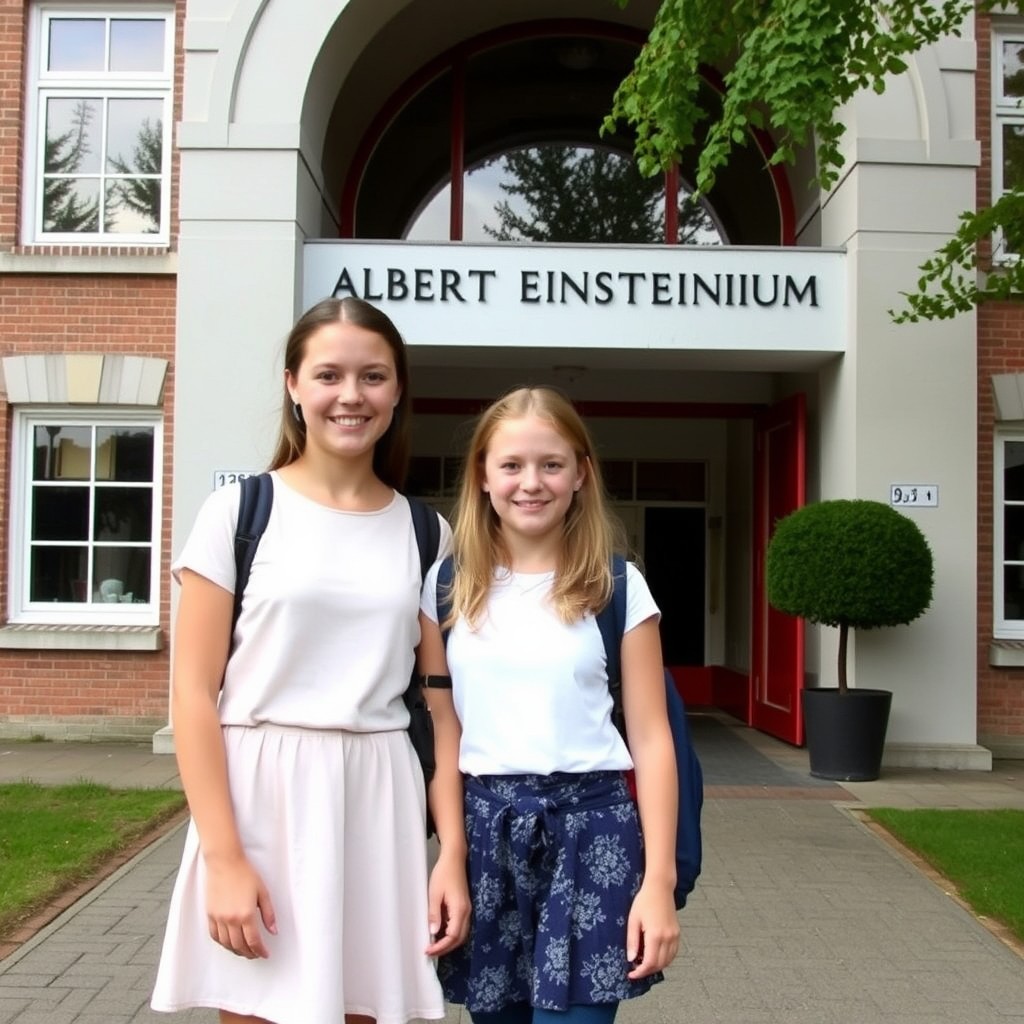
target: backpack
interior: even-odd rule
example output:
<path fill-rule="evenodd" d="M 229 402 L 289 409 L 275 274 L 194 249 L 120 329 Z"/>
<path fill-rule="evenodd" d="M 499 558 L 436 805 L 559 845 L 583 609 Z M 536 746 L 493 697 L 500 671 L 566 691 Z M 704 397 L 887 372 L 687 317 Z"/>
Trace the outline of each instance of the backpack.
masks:
<path fill-rule="evenodd" d="M 669 672 L 665 668 L 666 703 L 676 760 L 679 799 L 675 856 L 677 876 L 673 899 L 677 910 L 684 906 L 701 870 L 702 847 L 700 818 L 703 804 L 703 772 L 691 740 L 684 704 Z M 611 601 L 595 618 L 605 647 L 608 682 L 613 703 L 612 720 L 627 743 L 622 697 L 621 662 L 621 644 L 624 633 L 626 608 L 626 563 L 620 555 L 612 559 L 613 593 Z M 450 613 L 454 563 L 450 555 L 441 564 L 438 575 L 436 596 L 438 620 L 442 624 Z M 443 637 L 446 644 L 449 630 L 443 630 Z"/>
<path fill-rule="evenodd" d="M 677 880 L 674 895 L 676 909 L 682 909 L 700 874 L 702 861 L 701 816 L 703 801 L 703 772 L 691 739 L 684 703 L 669 672 L 665 669 L 666 706 L 676 759 L 678 794 L 676 849 Z M 624 634 L 626 607 L 626 563 L 622 556 L 614 556 L 612 562 L 613 592 L 612 601 L 595 617 L 605 646 L 608 680 L 613 702 L 613 721 L 625 741 L 626 733 L 621 690 L 621 642 Z"/>
<path fill-rule="evenodd" d="M 239 512 L 234 542 L 235 550 L 236 578 L 232 625 L 232 636 L 239 617 L 244 592 L 258 543 L 268 523 L 273 501 L 273 482 L 268 472 L 242 478 L 240 482 Z M 422 694 L 419 676 L 414 666 L 409 685 L 402 696 L 410 715 L 409 734 L 422 768 L 425 787 L 429 785 L 435 770 L 433 730 L 428 708 Z M 438 553 L 440 544 L 440 526 L 437 513 L 422 501 L 407 495 L 419 554 L 421 584 Z M 433 834 L 433 821 L 427 812 L 427 836 Z"/>

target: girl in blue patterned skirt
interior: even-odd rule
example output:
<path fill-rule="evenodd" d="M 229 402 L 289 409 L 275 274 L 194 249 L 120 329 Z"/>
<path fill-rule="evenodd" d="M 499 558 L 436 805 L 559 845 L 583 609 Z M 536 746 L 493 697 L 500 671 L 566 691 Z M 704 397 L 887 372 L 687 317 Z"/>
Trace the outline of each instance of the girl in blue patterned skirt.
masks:
<path fill-rule="evenodd" d="M 570 402 L 548 388 L 520 388 L 483 412 L 471 441 L 455 513 L 455 568 L 447 620 L 437 625 L 436 566 L 426 581 L 422 598 L 420 667 L 428 675 L 451 675 L 452 689 L 426 691 L 444 722 L 455 705 L 457 729 L 443 728 L 437 742 L 458 744 L 458 767 L 463 776 L 469 885 L 474 906 L 468 943 L 443 957 L 439 968 L 447 1000 L 465 1005 L 478 1024 L 611 1024 L 620 1000 L 645 993 L 678 952 L 679 927 L 673 900 L 677 795 L 673 745 L 666 713 L 657 608 L 637 567 L 628 565 L 626 624 L 621 648 L 623 703 L 632 757 L 612 721 L 603 643 L 594 616 L 611 600 L 613 530 L 590 437 Z M 634 767 L 637 799 L 633 800 L 623 774 Z"/>

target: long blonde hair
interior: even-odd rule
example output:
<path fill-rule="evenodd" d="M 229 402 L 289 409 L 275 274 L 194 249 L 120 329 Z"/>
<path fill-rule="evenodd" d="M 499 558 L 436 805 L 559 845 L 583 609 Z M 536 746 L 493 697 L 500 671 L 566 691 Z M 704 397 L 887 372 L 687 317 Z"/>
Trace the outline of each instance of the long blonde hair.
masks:
<path fill-rule="evenodd" d="M 585 476 L 567 512 L 551 596 L 552 606 L 562 622 L 573 623 L 588 613 L 596 613 L 608 603 L 612 595 L 611 558 L 622 530 L 608 508 L 601 475 L 588 430 L 570 402 L 555 390 L 545 387 L 522 387 L 508 393 L 485 410 L 478 419 L 463 468 L 454 514 L 455 571 L 448 628 L 461 617 L 473 628 L 483 616 L 496 567 L 510 564 L 511 556 L 501 534 L 500 521 L 483 489 L 485 456 L 494 433 L 503 422 L 534 416 L 549 423 L 572 448 Z"/>

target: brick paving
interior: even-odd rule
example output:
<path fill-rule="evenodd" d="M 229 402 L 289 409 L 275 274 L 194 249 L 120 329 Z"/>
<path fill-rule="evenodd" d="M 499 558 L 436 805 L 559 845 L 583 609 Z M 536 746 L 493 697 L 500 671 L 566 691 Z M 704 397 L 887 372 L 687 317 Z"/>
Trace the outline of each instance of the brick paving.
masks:
<path fill-rule="evenodd" d="M 1024 762 L 997 762 L 993 773 L 887 770 L 878 782 L 838 785 L 809 779 L 804 753 L 734 726 L 694 731 L 706 773 L 704 874 L 682 915 L 683 947 L 664 984 L 620 1010 L 618 1021 L 629 1024 L 1024 1024 L 1024 961 L 1015 949 L 973 916 L 925 867 L 908 857 L 863 821 L 859 809 L 870 806 L 1024 807 Z M 80 898 L 0 962 L 0 1024 L 214 1023 L 218 1015 L 209 1009 L 169 1015 L 152 1013 L 147 1004 L 183 835 L 181 826 L 161 837 Z M 116 785 L 178 785 L 172 758 L 128 745 L 0 744 L 0 781 L 35 777 L 48 783 L 89 777 Z M 467 1015 L 452 1007 L 447 1024 L 469 1024 Z"/>

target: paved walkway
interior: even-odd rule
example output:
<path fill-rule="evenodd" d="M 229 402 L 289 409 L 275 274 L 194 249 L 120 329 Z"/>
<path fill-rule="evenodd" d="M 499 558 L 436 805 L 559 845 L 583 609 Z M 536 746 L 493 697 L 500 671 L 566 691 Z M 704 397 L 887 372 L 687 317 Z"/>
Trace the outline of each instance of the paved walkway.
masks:
<path fill-rule="evenodd" d="M 888 770 L 878 782 L 839 786 L 808 778 L 805 753 L 717 720 L 694 730 L 707 781 L 704 819 L 705 864 L 701 880 L 682 916 L 684 946 L 664 985 L 620 1010 L 621 1024 L 1007 1024 L 1024 1024 L 1024 959 L 974 917 L 930 877 L 862 822 L 857 809 L 870 806 L 1024 807 L 1024 762 L 997 762 L 993 773 Z M 175 1015 L 154 1014 L 147 1005 L 183 835 L 181 827 L 159 839 L 0 962 L 0 1024 L 99 1024 L 216 1022 L 216 1014 L 208 1009 Z M 173 758 L 129 745 L 0 743 L 0 782 L 31 778 L 47 784 L 86 778 L 115 785 L 178 786 Z M 447 1024 L 469 1024 L 454 1007 Z"/>

